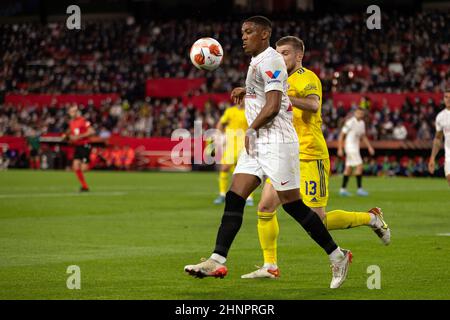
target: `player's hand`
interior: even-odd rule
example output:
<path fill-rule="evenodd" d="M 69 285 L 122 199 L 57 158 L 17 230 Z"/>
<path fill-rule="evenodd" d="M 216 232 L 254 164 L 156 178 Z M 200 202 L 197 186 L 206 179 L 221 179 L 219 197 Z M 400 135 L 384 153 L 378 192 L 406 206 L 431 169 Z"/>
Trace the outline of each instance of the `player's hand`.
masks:
<path fill-rule="evenodd" d="M 231 93 L 231 98 L 234 104 L 240 104 L 246 93 L 246 89 L 242 87 L 236 87 L 238 88 L 234 88 Z"/>
<path fill-rule="evenodd" d="M 428 164 L 428 169 L 430 174 L 434 174 L 435 170 L 435 162 L 434 160 L 430 160 Z"/>
<path fill-rule="evenodd" d="M 79 136 L 75 135 L 70 135 L 69 137 L 70 141 L 76 141 L 80 139 Z"/>
<path fill-rule="evenodd" d="M 338 149 L 337 155 L 339 156 L 337 157 L 343 157 L 344 155 L 343 150 L 342 149 Z"/>
<path fill-rule="evenodd" d="M 256 143 L 257 133 L 256 131 L 252 129 L 248 129 L 246 133 L 245 140 L 245 148 L 248 155 L 252 156 L 252 157 L 256 155 Z"/>
<path fill-rule="evenodd" d="M 373 156 L 375 155 L 375 152 L 373 148 L 371 146 L 368 150 L 370 155 Z"/>

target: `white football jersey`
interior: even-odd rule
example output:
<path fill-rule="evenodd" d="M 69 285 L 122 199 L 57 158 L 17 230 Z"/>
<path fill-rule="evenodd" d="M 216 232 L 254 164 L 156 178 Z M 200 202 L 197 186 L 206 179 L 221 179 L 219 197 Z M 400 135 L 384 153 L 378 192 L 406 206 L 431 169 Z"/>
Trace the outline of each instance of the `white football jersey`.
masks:
<path fill-rule="evenodd" d="M 445 145 L 445 156 L 446 160 L 450 160 L 450 110 L 446 109 L 444 109 L 437 115 L 436 120 L 436 131 L 443 131 L 444 135 Z"/>
<path fill-rule="evenodd" d="M 345 143 L 345 153 L 360 152 L 360 142 L 361 136 L 365 135 L 365 124 L 363 120 L 359 120 L 354 116 L 346 121 L 342 130 L 343 133 L 346 134 Z"/>
<path fill-rule="evenodd" d="M 256 56 L 252 58 L 248 70 L 246 81 L 245 113 L 249 126 L 251 125 L 266 103 L 265 93 L 273 90 L 282 91 L 281 109 L 275 118 L 265 126 L 259 129 L 256 143 L 289 143 L 298 142 L 297 135 L 292 123 L 292 106 L 287 95 L 287 82 L 288 76 L 286 66 L 282 56 L 271 47 L 268 48 Z"/>

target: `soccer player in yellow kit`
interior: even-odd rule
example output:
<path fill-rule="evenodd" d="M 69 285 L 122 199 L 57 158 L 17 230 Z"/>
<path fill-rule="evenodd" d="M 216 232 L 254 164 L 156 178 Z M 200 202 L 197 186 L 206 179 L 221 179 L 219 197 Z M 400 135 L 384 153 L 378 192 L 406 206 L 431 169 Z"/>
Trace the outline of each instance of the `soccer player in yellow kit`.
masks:
<path fill-rule="evenodd" d="M 345 229 L 365 225 L 370 226 L 386 246 L 390 241 L 390 230 L 384 221 L 381 209 L 376 207 L 371 209 L 367 212 L 352 212 L 341 210 L 325 211 L 328 200 L 328 182 L 330 167 L 330 161 L 327 146 L 321 129 L 322 121 L 321 115 L 322 93 L 321 83 L 318 77 L 311 71 L 301 66 L 304 53 L 304 43 L 300 38 L 288 36 L 280 39 L 276 44 L 277 50 L 284 58 L 289 76 L 288 81 L 289 88 L 288 94 L 293 106 L 293 123 L 298 135 L 300 147 L 300 191 L 303 202 L 317 213 L 323 221 L 328 230 Z M 261 199 L 258 205 L 258 234 L 264 258 L 264 265 L 255 271 L 242 276 L 242 278 L 279 278 L 279 270 L 277 264 L 277 241 L 279 230 L 276 214 L 276 209 L 280 205 L 280 201 L 269 179 L 264 186 Z"/>
<path fill-rule="evenodd" d="M 245 114 L 244 102 L 242 100 L 241 104 L 227 108 L 217 124 L 216 128 L 225 134 L 225 147 L 222 154 L 219 177 L 219 196 L 214 200 L 214 204 L 221 204 L 225 202 L 225 195 L 228 189 L 229 173 L 234 171 L 234 168 L 236 164 L 240 153 L 244 149 L 245 134 L 248 126 Z M 253 206 L 254 204 L 252 194 L 247 198 L 246 205 Z"/>

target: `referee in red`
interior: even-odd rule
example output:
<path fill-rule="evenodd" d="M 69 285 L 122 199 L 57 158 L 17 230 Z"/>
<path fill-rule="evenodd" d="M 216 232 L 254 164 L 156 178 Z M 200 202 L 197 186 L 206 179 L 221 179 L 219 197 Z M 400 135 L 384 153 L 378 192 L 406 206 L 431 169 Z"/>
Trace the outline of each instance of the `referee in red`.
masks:
<path fill-rule="evenodd" d="M 86 192 L 90 190 L 85 180 L 83 173 L 85 171 L 89 168 L 88 164 L 90 160 L 91 145 L 89 144 L 90 140 L 89 138 L 95 134 L 95 132 L 89 121 L 82 117 L 77 105 L 73 105 L 69 108 L 68 113 L 71 119 L 69 125 L 69 129 L 66 135 L 73 146 L 75 146 L 75 152 L 72 167 L 81 185 L 80 192 Z"/>

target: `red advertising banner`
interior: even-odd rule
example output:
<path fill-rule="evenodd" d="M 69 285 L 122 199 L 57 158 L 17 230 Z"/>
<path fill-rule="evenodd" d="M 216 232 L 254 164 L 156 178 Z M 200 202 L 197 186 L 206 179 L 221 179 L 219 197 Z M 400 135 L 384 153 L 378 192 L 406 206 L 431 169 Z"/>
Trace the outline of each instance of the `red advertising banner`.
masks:
<path fill-rule="evenodd" d="M 6 94 L 5 99 L 5 103 L 10 103 L 14 105 L 21 105 L 32 104 L 40 106 L 46 105 L 50 105 L 55 102 L 58 105 L 69 103 L 75 103 L 80 104 L 87 105 L 89 101 L 92 101 L 95 106 L 99 107 L 104 100 L 111 99 L 113 102 L 120 98 L 118 94 L 110 93 L 112 94 L 55 94 L 57 95 L 49 94 L 29 94 L 25 95 L 13 94 Z"/>
<path fill-rule="evenodd" d="M 218 103 L 225 102 L 231 102 L 230 95 L 229 93 L 218 93 L 214 94 L 204 94 L 196 96 L 188 97 L 184 97 L 183 100 L 183 104 L 188 105 L 186 104 L 192 103 L 194 107 L 199 108 L 197 109 L 203 110 L 205 106 L 205 104 L 209 101 L 211 101 L 218 104 Z"/>
<path fill-rule="evenodd" d="M 195 78 L 191 79 L 183 78 L 157 78 L 155 79 L 148 79 L 146 83 L 146 95 L 150 97 L 156 97 L 160 98 L 167 97 L 182 97 L 187 95 L 191 91 L 199 88 L 206 82 L 206 78 Z"/>

